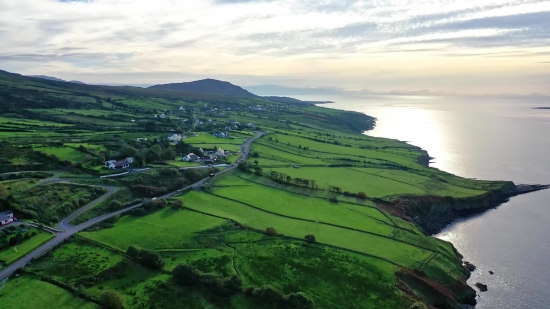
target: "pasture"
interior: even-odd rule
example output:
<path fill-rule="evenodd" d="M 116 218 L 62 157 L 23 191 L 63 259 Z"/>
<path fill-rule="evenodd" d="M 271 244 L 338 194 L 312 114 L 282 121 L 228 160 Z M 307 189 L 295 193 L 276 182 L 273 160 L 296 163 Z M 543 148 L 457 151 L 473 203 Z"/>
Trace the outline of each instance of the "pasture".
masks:
<path fill-rule="evenodd" d="M 29 275 L 25 275 L 20 277 L 10 279 L 0 291 L 0 299 L 3 309 L 42 309 L 46 303 L 49 308 L 64 309 L 98 309 L 97 305 L 82 299 L 63 289 L 52 284 L 33 278 Z"/>
<path fill-rule="evenodd" d="M 144 248 L 155 249 L 172 249 L 189 247 L 193 245 L 193 234 L 205 230 L 224 224 L 226 220 L 200 214 L 186 210 L 174 210 L 167 208 L 142 217 L 137 217 L 130 215 L 122 217 L 113 228 L 90 232 L 81 232 L 79 235 L 108 245 L 124 251 L 131 245 L 136 245 Z"/>
<path fill-rule="evenodd" d="M 33 147 L 33 151 L 34 150 L 50 155 L 56 155 L 60 160 L 68 161 L 76 163 L 82 161 L 88 154 L 82 152 L 75 148 L 71 147 L 64 147 L 42 146 L 37 147 Z"/>
<path fill-rule="evenodd" d="M 31 228 L 28 233 L 34 232 L 38 233 L 37 234 L 28 239 L 24 239 L 22 243 L 15 246 L 3 249 L 0 250 L 0 261 L 4 262 L 4 264 L 9 265 L 32 251 L 37 248 L 44 243 L 55 237 L 52 233 L 40 231 L 34 228 Z"/>

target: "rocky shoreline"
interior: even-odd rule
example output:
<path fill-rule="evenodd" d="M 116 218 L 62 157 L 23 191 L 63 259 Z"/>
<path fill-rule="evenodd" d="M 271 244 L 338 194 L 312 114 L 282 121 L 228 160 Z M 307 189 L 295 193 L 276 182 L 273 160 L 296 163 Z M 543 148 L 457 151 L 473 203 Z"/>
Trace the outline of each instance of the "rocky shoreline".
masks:
<path fill-rule="evenodd" d="M 428 210 L 420 214 L 412 213 L 408 213 L 405 208 L 405 212 L 411 217 L 413 222 L 422 228 L 428 235 L 434 235 L 438 233 L 443 229 L 460 218 L 468 217 L 473 215 L 482 213 L 489 209 L 495 208 L 504 203 L 508 202 L 510 197 L 542 190 L 549 189 L 550 185 L 514 185 L 514 187 L 503 191 L 492 192 L 482 197 L 458 199 L 448 200 L 444 198 L 436 199 Z"/>

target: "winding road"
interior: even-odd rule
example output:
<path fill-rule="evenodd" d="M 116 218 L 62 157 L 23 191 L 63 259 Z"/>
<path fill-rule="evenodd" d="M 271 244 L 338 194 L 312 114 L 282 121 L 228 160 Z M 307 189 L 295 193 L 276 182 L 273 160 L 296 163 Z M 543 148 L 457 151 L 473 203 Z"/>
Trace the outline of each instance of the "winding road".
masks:
<path fill-rule="evenodd" d="M 100 186 L 108 190 L 106 194 L 79 209 L 64 219 L 56 226 L 59 230 L 48 228 L 48 230 L 56 235 L 56 237 L 42 245 L 25 256 L 0 271 L 0 281 L 8 277 L 18 269 L 23 267 L 28 264 L 31 260 L 44 254 L 63 242 L 65 240 L 75 234 L 107 219 L 118 214 L 121 214 L 142 206 L 142 202 L 107 214 L 96 217 L 76 226 L 70 225 L 70 221 L 87 210 L 93 207 L 111 195 L 116 191 L 116 187 Z M 265 132 L 256 132 L 254 136 L 246 140 L 241 146 L 241 156 L 236 160 L 239 161 L 247 157 L 252 142 L 265 134 Z M 157 198 L 167 198 L 179 194 L 184 191 L 202 186 L 211 178 L 208 177 L 175 191 Z M 227 168 L 215 174 L 217 176 L 231 171 L 237 167 L 239 163 L 235 163 Z M 53 179 L 43 181 L 37 185 L 43 185 L 58 182 L 68 182 L 64 179 Z"/>

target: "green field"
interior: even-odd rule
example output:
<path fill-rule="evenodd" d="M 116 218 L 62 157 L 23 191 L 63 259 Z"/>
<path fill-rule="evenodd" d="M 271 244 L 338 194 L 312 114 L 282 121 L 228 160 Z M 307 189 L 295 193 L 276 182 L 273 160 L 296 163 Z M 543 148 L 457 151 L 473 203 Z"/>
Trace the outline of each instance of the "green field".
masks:
<path fill-rule="evenodd" d="M 72 162 L 80 162 L 85 158 L 87 154 L 82 152 L 75 148 L 69 147 L 49 147 L 44 146 L 40 147 L 36 147 L 32 149 L 42 152 L 49 155 L 53 155 L 57 156 L 60 160 L 64 160 Z"/>
<path fill-rule="evenodd" d="M 32 278 L 28 276 L 23 276 L 16 278 L 10 279 L 4 288 L 0 290 L 0 299 L 3 309 L 39 309 L 44 308 L 44 304 L 48 304 L 48 308 L 65 309 L 98 309 L 97 305 L 77 297 L 65 290 L 52 284 Z"/>
<path fill-rule="evenodd" d="M 32 251 L 37 248 L 44 243 L 55 237 L 55 235 L 51 233 L 47 232 L 43 232 L 38 230 L 34 228 L 30 228 L 29 232 L 36 231 L 37 235 L 25 240 L 20 244 L 13 247 L 8 248 L 0 250 L 0 261 L 4 262 L 7 265 L 11 264 Z"/>
<path fill-rule="evenodd" d="M 228 144 L 239 145 L 244 142 L 244 138 L 223 138 L 212 136 L 210 133 L 202 132 L 197 136 L 191 136 L 184 139 L 184 143 L 196 145 L 198 147 L 202 147 L 201 144 L 216 144 L 214 145 L 221 144 Z"/>
<path fill-rule="evenodd" d="M 175 211 L 170 209 L 165 209 L 144 217 L 125 216 L 119 221 L 115 227 L 94 232 L 85 232 L 79 233 L 84 237 L 107 244 L 125 251 L 131 245 L 137 245 L 145 248 L 158 249 L 183 248 L 192 244 L 194 233 L 221 225 L 226 221 L 224 220 L 202 215 L 190 211 L 182 210 Z"/>

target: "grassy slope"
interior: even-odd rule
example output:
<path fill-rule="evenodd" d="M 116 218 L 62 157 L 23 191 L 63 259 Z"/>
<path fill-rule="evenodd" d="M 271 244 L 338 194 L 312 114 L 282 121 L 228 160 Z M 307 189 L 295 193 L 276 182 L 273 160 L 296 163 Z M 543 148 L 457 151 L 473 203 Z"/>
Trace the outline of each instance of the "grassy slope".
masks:
<path fill-rule="evenodd" d="M 48 304 L 48 308 L 67 309 L 98 309 L 97 305 L 78 298 L 69 292 L 52 284 L 26 276 L 10 279 L 4 288 L 0 292 L 0 299 L 3 309 L 33 309 L 44 308 L 44 304 Z"/>
<path fill-rule="evenodd" d="M 0 250 L 0 261 L 2 261 L 7 265 L 12 263 L 19 259 L 49 240 L 56 236 L 47 232 L 43 232 L 33 228 L 31 228 L 28 232 L 36 231 L 39 233 L 31 238 L 25 240 L 20 244 L 16 246 Z"/>

